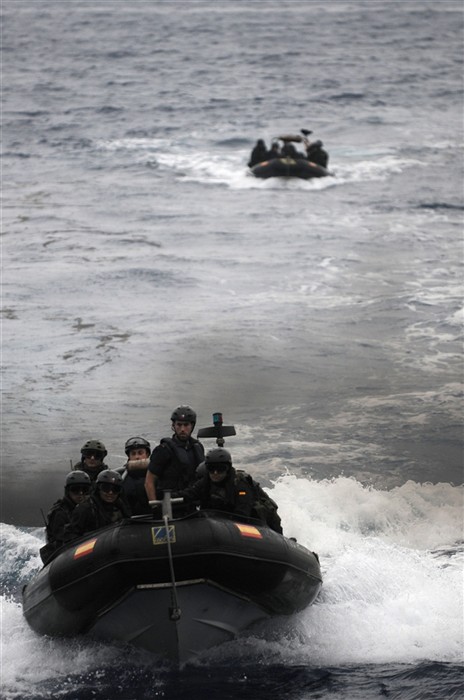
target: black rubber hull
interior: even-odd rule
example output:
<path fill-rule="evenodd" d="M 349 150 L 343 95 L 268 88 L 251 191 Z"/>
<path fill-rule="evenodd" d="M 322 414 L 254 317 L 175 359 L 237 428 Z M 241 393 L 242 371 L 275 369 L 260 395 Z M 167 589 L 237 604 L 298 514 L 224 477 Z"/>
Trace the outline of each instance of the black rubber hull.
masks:
<path fill-rule="evenodd" d="M 304 159 L 280 158 L 276 158 L 258 164 L 252 167 L 251 171 L 254 176 L 260 178 L 284 177 L 293 178 L 307 179 L 324 177 L 330 174 L 328 170 L 321 166 Z"/>
<path fill-rule="evenodd" d="M 176 585 L 173 589 L 164 522 L 145 519 L 132 519 L 107 528 L 76 542 L 63 551 L 26 586 L 23 592 L 23 613 L 30 626 L 38 633 L 54 636 L 70 636 L 86 634 L 110 641 L 128 642 L 181 662 L 205 649 L 231 639 L 255 622 L 276 615 L 289 615 L 305 608 L 315 600 L 321 585 L 320 567 L 315 554 L 265 527 L 243 523 L 212 514 L 197 514 L 190 517 L 172 521 L 170 525 L 170 537 Z"/>

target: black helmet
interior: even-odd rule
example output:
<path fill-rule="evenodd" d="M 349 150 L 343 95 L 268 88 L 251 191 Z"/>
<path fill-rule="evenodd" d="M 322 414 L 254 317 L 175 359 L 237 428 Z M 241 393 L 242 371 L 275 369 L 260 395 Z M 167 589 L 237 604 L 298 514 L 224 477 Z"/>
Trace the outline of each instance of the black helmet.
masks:
<path fill-rule="evenodd" d="M 196 413 L 190 406 L 186 405 L 179 406 L 172 412 L 171 419 L 172 422 L 178 421 L 182 421 L 189 422 L 195 425 L 197 417 Z"/>
<path fill-rule="evenodd" d="M 98 484 L 102 483 L 106 483 L 115 485 L 122 486 L 123 480 L 120 474 L 113 470 L 107 469 L 100 472 L 97 477 L 96 482 Z"/>
<path fill-rule="evenodd" d="M 232 465 L 232 458 L 230 453 L 226 449 L 218 447 L 213 449 L 209 450 L 205 457 L 205 464 L 206 466 L 214 464 L 227 464 L 230 468 Z"/>
<path fill-rule="evenodd" d="M 195 477 L 198 479 L 204 477 L 207 473 L 207 471 L 205 461 L 201 461 L 198 465 L 195 472 Z"/>
<path fill-rule="evenodd" d="M 79 470 L 73 470 L 67 474 L 65 482 L 65 490 L 70 486 L 75 485 L 86 485 L 90 487 L 91 483 L 90 477 L 86 472 Z"/>
<path fill-rule="evenodd" d="M 145 439 L 141 437 L 132 437 L 127 440 L 125 444 L 125 452 L 128 457 L 131 450 L 139 448 L 143 448 L 147 450 L 149 456 L 151 453 L 151 447 L 149 442 Z"/>
<path fill-rule="evenodd" d="M 81 453 L 84 453 L 88 451 L 93 451 L 98 452 L 102 454 L 102 459 L 108 454 L 104 444 L 98 440 L 89 440 L 81 447 Z"/>

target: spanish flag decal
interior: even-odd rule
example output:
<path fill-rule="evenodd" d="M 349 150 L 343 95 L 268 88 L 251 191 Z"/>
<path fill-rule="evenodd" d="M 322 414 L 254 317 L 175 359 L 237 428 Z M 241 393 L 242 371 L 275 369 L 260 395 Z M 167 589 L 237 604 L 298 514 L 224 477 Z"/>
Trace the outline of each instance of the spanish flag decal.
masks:
<path fill-rule="evenodd" d="M 260 531 L 256 527 L 249 525 L 238 523 L 234 523 L 244 537 L 249 537 L 258 539 L 262 539 L 262 535 Z"/>
<path fill-rule="evenodd" d="M 74 553 L 74 559 L 77 559 L 81 557 L 91 553 L 93 550 L 97 540 L 97 538 L 94 538 L 77 547 Z"/>

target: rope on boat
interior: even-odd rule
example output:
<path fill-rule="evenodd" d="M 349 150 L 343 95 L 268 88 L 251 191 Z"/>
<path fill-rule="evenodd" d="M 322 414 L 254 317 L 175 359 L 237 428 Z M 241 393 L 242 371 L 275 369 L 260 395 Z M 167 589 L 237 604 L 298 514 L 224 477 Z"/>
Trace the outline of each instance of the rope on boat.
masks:
<path fill-rule="evenodd" d="M 171 590 L 171 606 L 169 609 L 169 617 L 171 621 L 177 622 L 181 616 L 181 611 L 178 604 L 175 575 L 172 554 L 169 527 L 169 519 L 167 513 L 162 517 L 165 523 L 167 547 L 172 587 Z"/>
<path fill-rule="evenodd" d="M 169 617 L 171 621 L 176 622 L 181 618 L 181 610 L 178 603 L 174 568 L 169 529 L 169 520 L 173 518 L 172 509 L 172 503 L 178 503 L 183 502 L 183 498 L 177 498 L 171 499 L 171 494 L 169 490 L 165 490 L 163 496 L 163 500 L 150 500 L 149 505 L 153 507 L 161 505 L 162 507 L 163 520 L 165 525 L 166 533 L 166 538 L 171 582 L 171 606 L 169 609 Z"/>

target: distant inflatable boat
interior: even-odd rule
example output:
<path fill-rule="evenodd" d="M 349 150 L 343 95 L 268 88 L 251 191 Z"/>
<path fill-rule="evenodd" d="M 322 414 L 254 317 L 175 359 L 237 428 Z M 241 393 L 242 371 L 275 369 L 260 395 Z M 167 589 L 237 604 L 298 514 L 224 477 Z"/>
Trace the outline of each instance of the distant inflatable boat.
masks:
<path fill-rule="evenodd" d="M 251 173 L 258 178 L 264 178 L 281 177 L 307 179 L 325 177 L 332 174 L 327 169 L 317 164 L 302 158 L 296 158 L 285 157 L 281 158 L 274 158 L 270 160 L 258 163 L 250 169 Z"/>

